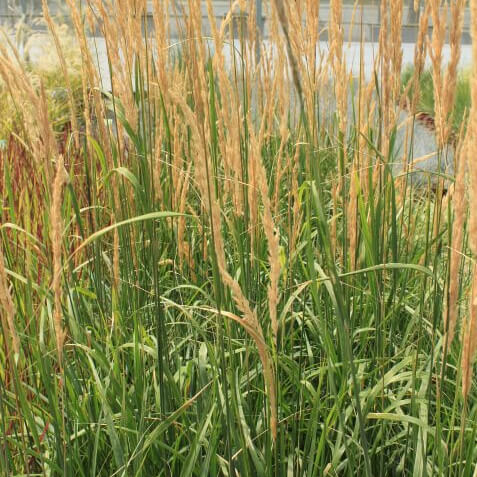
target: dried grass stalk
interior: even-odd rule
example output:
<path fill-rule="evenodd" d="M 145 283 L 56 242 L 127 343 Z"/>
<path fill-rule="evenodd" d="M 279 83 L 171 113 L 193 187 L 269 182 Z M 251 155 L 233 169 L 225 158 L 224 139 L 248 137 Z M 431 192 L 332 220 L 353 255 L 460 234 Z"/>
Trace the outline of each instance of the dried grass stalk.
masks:
<path fill-rule="evenodd" d="M 7 329 L 10 336 L 14 353 L 18 354 L 20 350 L 20 343 L 15 326 L 15 307 L 10 293 L 6 271 L 3 252 L 3 248 L 0 241 L 0 304 L 3 309 L 3 313 L 1 313 L 2 326 L 5 334 L 5 338 L 7 339 Z M 8 352 L 8 345 L 7 343 L 7 354 Z"/>
<path fill-rule="evenodd" d="M 291 217 L 289 216 L 290 233 L 289 246 L 289 268 L 291 271 L 293 257 L 296 251 L 296 246 L 300 230 L 302 224 L 303 214 L 301 208 L 301 202 L 298 183 L 299 167 L 300 145 L 296 145 L 295 155 L 294 155 L 292 164 L 289 168 L 291 171 L 291 190 L 289 196 L 289 213 Z"/>
<path fill-rule="evenodd" d="M 403 6 L 404 2 L 401 0 L 391 0 L 391 7 L 390 12 L 391 16 L 390 27 L 390 36 L 391 44 L 390 51 L 391 57 L 392 73 L 394 80 L 392 87 L 392 92 L 393 104 L 396 104 L 400 94 L 401 86 L 402 54 L 402 28 Z"/>
<path fill-rule="evenodd" d="M 171 99 L 182 111 L 185 121 L 190 128 L 192 137 L 191 141 L 192 153 L 194 160 L 194 174 L 196 183 L 198 187 L 205 210 L 208 210 L 210 218 L 214 248 L 220 275 L 226 286 L 230 288 L 235 304 L 242 314 L 242 318 L 237 320 L 254 340 L 262 363 L 264 376 L 270 403 L 270 423 L 273 440 L 277 436 L 277 416 L 275 383 L 273 365 L 264 337 L 262 328 L 256 314 L 252 309 L 239 284 L 229 273 L 227 269 L 225 254 L 225 247 L 222 234 L 221 210 L 216 197 L 215 188 L 210 186 L 211 178 L 208 169 L 205 145 L 202 140 L 198 125 L 197 117 L 187 103 L 182 93 L 171 89 L 169 93 Z"/>
<path fill-rule="evenodd" d="M 442 150 L 444 143 L 444 134 L 443 95 L 442 60 L 442 52 L 445 41 L 447 17 L 447 4 L 443 7 L 440 0 L 430 0 L 430 8 L 433 25 L 432 36 L 429 42 L 429 54 L 431 58 L 434 93 L 435 109 L 434 113 L 435 117 L 436 135 L 439 146 Z"/>
<path fill-rule="evenodd" d="M 466 163 L 465 160 L 468 154 L 468 135 L 466 139 L 456 155 L 456 166 L 457 172 L 453 191 L 452 192 L 452 202 L 454 214 L 454 220 L 452 226 L 452 247 L 450 255 L 450 268 L 448 297 L 444 314 L 444 328 L 447 334 L 447 350 L 450 346 L 454 337 L 456 325 L 458 318 L 458 304 L 460 281 L 459 275 L 462 255 L 461 250 L 463 245 L 464 235 L 464 226 L 467 214 L 467 202 L 465 182 Z"/>
<path fill-rule="evenodd" d="M 86 124 L 91 127 L 89 115 L 91 112 L 86 106 L 90 104 L 93 108 L 97 119 L 106 117 L 105 107 L 102 101 L 97 72 L 88 43 L 84 26 L 82 20 L 82 16 L 77 3 L 73 0 L 65 0 L 71 13 L 71 17 L 80 49 L 82 61 L 82 77 L 84 101 L 85 101 L 85 113 Z M 112 166 L 113 164 L 111 147 L 109 135 L 104 120 L 98 120 L 97 124 L 99 132 L 99 136 L 108 165 Z M 89 98 L 90 92 L 93 100 L 91 103 Z M 87 132 L 92 133 L 91 129 Z"/>
<path fill-rule="evenodd" d="M 343 53 L 343 37 L 344 37 L 342 25 L 342 0 L 330 0 L 330 8 L 331 12 L 329 29 L 330 41 L 330 53 L 329 58 L 332 66 L 333 76 L 335 79 L 335 91 L 339 125 L 339 130 L 344 137 L 346 133 L 347 124 L 348 96 L 348 81 L 345 63 Z M 340 170 L 340 175 L 344 176 L 346 170 Z"/>
<path fill-rule="evenodd" d="M 61 289 L 62 267 L 62 246 L 63 224 L 61 208 L 62 204 L 63 189 L 68 180 L 68 175 L 64 166 L 64 161 L 62 156 L 58 157 L 55 179 L 53 184 L 52 201 L 50 212 L 51 228 L 51 236 L 53 260 L 53 274 L 52 287 L 54 295 L 54 325 L 59 363 L 62 368 L 63 349 L 65 334 L 62 321 L 63 316 L 61 299 L 62 293 Z"/>
<path fill-rule="evenodd" d="M 356 253 L 358 234 L 357 214 L 358 202 L 358 182 L 359 180 L 356 165 L 356 158 L 353 163 L 350 175 L 349 198 L 348 209 L 347 213 L 348 217 L 347 221 L 348 231 L 348 242 L 350 262 L 350 269 L 354 271 L 356 263 Z"/>
<path fill-rule="evenodd" d="M 216 51 L 213 58 L 213 65 L 218 81 L 218 89 L 221 93 L 222 100 L 216 102 L 219 104 L 218 123 L 220 139 L 219 146 L 224 164 L 224 170 L 228 193 L 234 204 L 234 210 L 237 215 L 242 216 L 244 212 L 244 194 L 240 142 L 241 144 L 240 132 L 244 121 L 238 93 L 239 88 L 237 84 L 232 84 L 227 73 L 227 69 L 223 50 L 225 30 L 233 20 L 233 14 L 235 9 L 240 6 L 240 2 L 236 0 L 232 5 L 219 30 L 216 24 L 216 18 L 214 14 L 211 0 L 207 0 L 207 9 Z"/>
<path fill-rule="evenodd" d="M 284 34 L 287 53 L 291 69 L 293 81 L 303 110 L 304 110 L 304 99 L 302 85 L 300 75 L 300 69 L 297 57 L 293 52 L 292 41 L 293 36 L 290 31 L 286 8 L 284 0 L 273 0 L 273 4 L 275 7 L 276 12 Z"/>
<path fill-rule="evenodd" d="M 77 118 L 78 117 L 74 97 L 64 53 L 58 35 L 56 26 L 51 17 L 48 5 L 46 0 L 42 0 L 43 15 L 53 38 L 58 55 L 62 72 L 65 80 L 71 114 L 70 116 L 75 146 L 79 149 L 79 128 Z"/>
<path fill-rule="evenodd" d="M 400 79 L 402 58 L 401 45 L 402 1 L 398 0 L 383 0 L 381 4 L 381 25 L 379 39 L 379 54 L 381 81 L 381 112 L 383 125 L 381 139 L 382 143 L 381 147 L 383 157 L 388 161 L 390 144 L 389 139 L 391 131 L 395 124 L 396 118 L 396 105 L 400 89 L 399 77 Z M 379 178 L 378 170 L 375 177 Z M 393 18 L 394 14 L 398 18 Z"/>
<path fill-rule="evenodd" d="M 251 131 L 250 140 L 252 152 L 251 156 L 249 160 L 256 162 L 257 166 L 257 183 L 260 193 L 263 205 L 263 224 L 264 230 L 268 243 L 268 256 L 270 267 L 270 283 L 268 288 L 269 310 L 273 336 L 275 344 L 277 344 L 278 329 L 277 306 L 279 298 L 278 287 L 281 274 L 281 266 L 279 256 L 279 238 L 274 220 L 272 214 L 272 206 L 269 194 L 269 188 L 267 182 L 267 173 L 261 155 L 261 145 L 258 141 L 253 131 Z"/>
<path fill-rule="evenodd" d="M 467 399 L 471 387 L 473 363 L 477 349 L 477 266 L 474 264 L 473 271 L 473 280 L 469 303 L 469 315 L 465 323 L 462 338 L 462 357 L 461 361 L 462 375 L 462 390 L 464 398 Z"/>
<path fill-rule="evenodd" d="M 457 69 L 461 54 L 461 46 L 465 7 L 466 0 L 455 0 L 451 2 L 451 22 L 449 32 L 451 55 L 443 80 L 442 103 L 442 146 L 447 143 L 452 133 L 452 113 L 454 106 L 456 93 L 457 79 Z"/>
<path fill-rule="evenodd" d="M 470 116 L 470 121 L 468 126 L 470 135 L 468 147 L 467 164 L 469 175 L 470 195 L 469 204 L 477 204 L 477 164 L 473 156 L 474 151 L 477 150 L 477 0 L 471 0 L 470 4 L 471 8 L 471 32 L 473 43 L 473 79 L 471 87 L 472 105 Z M 467 398 L 470 389 L 472 374 L 472 366 L 477 348 L 477 265 L 473 265 L 473 275 L 472 290 L 470 298 L 469 315 L 466 321 L 462 335 L 463 350 L 462 351 L 462 388 L 464 397 Z M 477 211 L 475 207 L 470 207 L 469 220 L 469 245 L 475 260 L 477 256 Z"/>
<path fill-rule="evenodd" d="M 389 35 L 389 0 L 383 0 L 381 3 L 381 23 L 379 37 L 379 56 L 381 80 L 381 106 L 383 122 L 382 141 L 382 153 L 385 158 L 388 157 L 389 147 L 389 134 L 391 127 L 391 119 L 390 117 L 392 105 L 391 91 L 392 79 L 390 68 L 390 61 L 391 57 Z M 377 166 L 375 173 L 379 177 L 379 169 Z"/>
<path fill-rule="evenodd" d="M 185 238 L 185 231 L 186 221 L 185 217 L 179 217 L 177 221 L 177 239 L 178 245 L 179 265 L 182 271 L 184 271 L 184 262 L 188 263 L 189 270 L 195 282 L 194 262 L 189 245 Z M 184 177 L 182 182 L 179 205 L 178 208 L 181 214 L 185 213 L 186 209 L 188 192 L 189 190 L 192 162 L 190 162 L 186 171 L 184 171 Z"/>
<path fill-rule="evenodd" d="M 415 114 L 420 97 L 420 78 L 425 66 L 426 53 L 427 49 L 427 42 L 426 42 L 430 13 L 430 5 L 427 1 L 425 7 L 420 17 L 417 39 L 414 52 L 414 70 L 413 77 L 411 82 L 413 91 L 410 105 L 409 105 L 411 114 Z"/>

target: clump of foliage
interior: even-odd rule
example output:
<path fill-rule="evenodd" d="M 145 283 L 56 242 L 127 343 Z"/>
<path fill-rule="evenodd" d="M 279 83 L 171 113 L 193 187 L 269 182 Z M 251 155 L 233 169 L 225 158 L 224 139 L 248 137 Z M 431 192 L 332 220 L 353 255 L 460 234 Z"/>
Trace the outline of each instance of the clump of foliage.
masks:
<path fill-rule="evenodd" d="M 43 95 L 42 80 L 50 92 L 62 85 L 56 70 L 39 71 L 20 66 L 11 55 L 0 52 L 0 76 L 7 86 L 3 100 L 21 105 L 7 150 L 3 151 L 0 223 L 0 472 L 5 475 L 104 477 L 307 476 L 474 476 L 477 463 L 477 386 L 472 378 L 477 332 L 475 253 L 477 170 L 470 158 L 472 142 L 457 144 L 459 168 L 446 195 L 443 176 L 415 188 L 405 167 L 414 160 L 412 147 L 395 152 L 401 93 L 401 0 L 391 0 L 383 12 L 379 58 L 369 84 L 362 74 L 351 90 L 344 59 L 341 0 L 331 0 L 330 47 L 317 58 L 320 21 L 316 0 L 270 2 L 268 44 L 256 34 L 254 3 L 233 2 L 231 13 L 219 20 L 211 0 L 206 1 L 210 35 L 204 36 L 202 10 L 190 0 L 179 21 L 175 4 L 154 0 L 151 18 L 145 1 L 66 0 L 74 34 L 81 49 L 81 73 L 65 95 L 79 99 L 56 106 L 54 94 Z M 87 35 L 100 31 L 111 75 L 111 91 L 104 91 Z M 442 2 L 430 0 L 425 14 L 433 20 L 432 46 L 437 52 L 444 39 Z M 434 83 L 440 93 L 453 90 L 456 71 Z M 449 27 L 458 39 L 464 3 L 460 4 Z M 410 144 L 414 133 L 411 116 L 404 124 Z M 334 113 L 322 112 L 323 98 L 330 98 Z M 171 45 L 181 44 L 180 62 L 173 58 Z M 237 17 L 247 22 L 247 29 L 231 28 Z M 449 93 L 443 109 L 452 112 L 454 99 Z M 469 82 L 477 98 L 477 70 Z M 426 41 L 427 24 L 421 21 L 420 39 Z M 412 79 L 425 91 L 425 76 Z M 438 55 L 434 55 L 434 71 L 442 70 Z M 84 113 L 76 126 L 72 110 Z M 402 173 L 394 174 L 394 162 L 400 161 Z M 458 49 L 454 43 L 451 57 L 457 61 Z M 446 113 L 440 129 L 449 130 Z M 70 117 L 71 128 L 58 135 Z M 50 33 L 58 33 L 55 23 L 49 22 Z M 477 124 L 475 109 L 469 124 Z"/>
<path fill-rule="evenodd" d="M 19 58 L 22 64 L 22 69 L 36 91 L 44 90 L 48 104 L 49 118 L 56 133 L 61 134 L 71 126 L 71 112 L 68 105 L 68 99 L 64 77 L 54 43 L 51 38 L 46 38 L 40 34 L 30 32 L 23 40 L 22 54 Z M 78 121 L 82 118 L 83 99 L 81 79 L 81 57 L 78 45 L 69 31 L 67 25 L 63 25 L 58 28 L 58 34 L 64 51 L 70 82 L 77 107 Z M 14 101 L 8 86 L 4 81 L 0 80 L 0 106 L 2 113 L 0 120 L 0 139 L 7 141 L 11 134 L 21 134 L 22 121 L 21 117 L 22 107 Z M 12 42 L 12 34 L 3 31 L 4 38 Z M 16 49 L 14 42 L 9 45 L 9 49 Z"/>

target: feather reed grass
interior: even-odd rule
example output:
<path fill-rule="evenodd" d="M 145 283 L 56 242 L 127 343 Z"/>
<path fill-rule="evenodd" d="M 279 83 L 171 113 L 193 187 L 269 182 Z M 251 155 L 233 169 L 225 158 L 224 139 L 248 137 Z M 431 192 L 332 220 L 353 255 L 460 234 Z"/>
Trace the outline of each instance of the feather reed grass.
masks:
<path fill-rule="evenodd" d="M 472 206 L 477 199 L 477 168 L 472 158 L 472 152 L 475 148 L 477 138 L 476 134 L 477 128 L 477 80 L 477 47 L 477 25 L 475 21 L 477 17 L 477 2 L 473 0 L 470 4 L 471 8 L 472 27 L 471 32 L 473 40 L 473 54 L 474 62 L 473 71 L 475 76 L 471 87 L 472 107 L 469 121 L 470 137 L 466 150 L 467 154 L 467 165 L 469 173 L 470 196 L 469 199 L 470 208 L 469 219 L 469 244 L 474 258 L 477 253 L 477 216 Z M 467 318 L 464 324 L 462 336 L 462 360 L 461 364 L 462 372 L 462 391 L 466 401 L 469 395 L 472 375 L 473 362 L 477 349 L 477 291 L 476 284 L 477 276 L 475 265 L 472 268 L 473 278 L 471 291 L 469 295 L 469 309 Z"/>
<path fill-rule="evenodd" d="M 7 475 L 159 475 L 282 476 L 427 474 L 472 476 L 476 462 L 477 390 L 472 375 L 477 338 L 475 253 L 476 219 L 472 205 L 475 201 L 476 70 L 472 73 L 473 109 L 457 135 L 452 133 L 460 79 L 458 68 L 466 3 L 460 0 L 449 2 L 450 20 L 438 0 L 426 1 L 420 15 L 412 79 L 403 87 L 401 28 L 406 11 L 402 1 L 383 0 L 378 54 L 372 71 L 365 71 L 364 25 L 358 78 L 345 65 L 345 1 L 331 0 L 329 20 L 321 16 L 320 1 L 274 1 L 266 4 L 265 41 L 258 29 L 255 2 L 234 1 L 222 12 L 220 2 L 176 1 L 108 0 L 66 1 L 81 63 L 81 77 L 72 79 L 59 24 L 42 1 L 58 61 L 57 75 L 65 85 L 63 110 L 68 117 L 59 133 L 48 82 L 37 78 L 10 48 L 0 43 L 0 96 L 16 114 L 0 131 L 7 131 L 7 144 L 0 143 L 0 183 L 2 238 L 0 261 L 0 468 Z M 424 66 L 430 50 L 439 156 L 456 146 L 455 177 L 447 177 L 449 198 L 444 198 L 443 178 L 437 192 L 411 179 L 411 164 L 426 165 L 426 159 L 415 157 L 423 138 L 421 103 Z M 95 62 L 105 52 L 111 79 L 110 91 Z M 450 61 L 443 70 L 446 32 L 450 41 Z M 407 134 L 396 124 L 406 115 Z M 21 369 L 10 365 L 21 352 Z M 394 161 L 404 162 L 403 172 L 394 169 Z M 319 40 L 328 32 L 327 49 Z M 81 94 L 69 90 L 80 83 Z M 431 18 L 436 28 L 428 33 Z"/>
<path fill-rule="evenodd" d="M 62 212 L 62 199 L 64 187 L 68 180 L 68 175 L 64 166 L 63 156 L 59 156 L 56 166 L 56 172 L 52 190 L 52 202 L 50 214 L 51 220 L 51 237 L 53 261 L 53 273 L 52 288 L 54 296 L 54 305 L 53 318 L 59 364 L 62 368 L 63 362 L 63 351 L 65 336 L 65 332 L 63 324 L 62 299 L 62 288 L 61 284 L 63 272 L 62 257 L 63 227 Z"/>

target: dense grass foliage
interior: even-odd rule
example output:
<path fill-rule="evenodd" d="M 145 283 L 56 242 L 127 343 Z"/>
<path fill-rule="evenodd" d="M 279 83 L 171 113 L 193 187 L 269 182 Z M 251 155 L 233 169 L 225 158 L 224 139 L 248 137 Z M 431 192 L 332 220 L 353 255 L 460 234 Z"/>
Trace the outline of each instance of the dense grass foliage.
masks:
<path fill-rule="evenodd" d="M 439 138 L 449 139 L 448 125 L 460 120 L 461 108 L 450 118 L 454 105 L 452 68 L 436 64 L 431 77 L 420 68 L 428 25 L 422 20 L 415 67 L 404 80 L 414 88 L 401 87 L 400 36 L 384 11 L 379 61 L 374 75 L 351 79 L 342 63 L 341 1 L 331 1 L 330 50 L 317 56 L 318 12 L 316 1 L 272 2 L 270 14 L 271 49 L 267 52 L 257 37 L 253 3 L 235 2 L 231 11 L 249 7 L 248 25 L 233 39 L 232 16 L 218 22 L 207 2 L 211 36 L 204 38 L 199 2 L 189 1 L 181 24 L 180 54 L 170 47 L 168 2 L 154 1 L 154 24 L 144 22 L 146 1 L 88 1 L 81 4 L 68 0 L 76 43 L 73 55 L 82 61 L 74 72 L 59 61 L 50 81 L 28 70 L 6 49 L 0 50 L 1 104 L 15 105 L 19 114 L 3 133 L 8 145 L 1 150 L 0 345 L 0 474 L 7 476 L 307 476 L 475 476 L 477 461 L 477 389 L 471 378 L 475 327 L 470 295 L 472 268 L 464 175 L 466 152 L 461 135 L 454 144 L 458 176 L 445 177 L 437 171 L 418 187 L 410 185 L 413 156 L 413 120 L 427 94 L 447 99 L 435 121 Z M 94 62 L 95 44 L 85 36 L 92 31 L 105 35 L 112 83 L 111 91 L 104 90 Z M 404 103 L 409 114 L 407 147 L 396 147 L 397 119 Z M 52 20 L 49 25 L 59 59 L 65 57 L 64 42 Z M 402 12 L 402 1 L 387 1 L 394 21 Z M 447 27 L 458 36 L 460 9 Z M 430 45 L 436 62 L 439 38 L 432 36 Z M 422 15 L 439 15 L 436 1 Z M 396 161 L 402 162 L 402 174 L 393 173 Z M 54 93 L 61 79 L 63 96 Z M 235 51 L 227 60 L 222 52 Z"/>

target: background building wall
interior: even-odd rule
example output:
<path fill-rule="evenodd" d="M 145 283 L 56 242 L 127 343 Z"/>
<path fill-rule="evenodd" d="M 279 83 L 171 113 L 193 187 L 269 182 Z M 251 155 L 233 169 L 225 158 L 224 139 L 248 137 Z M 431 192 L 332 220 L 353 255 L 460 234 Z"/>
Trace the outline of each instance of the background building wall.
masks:
<path fill-rule="evenodd" d="M 354 11 L 353 0 L 345 0 L 343 8 L 343 25 L 346 40 L 360 41 L 362 34 L 364 41 L 377 41 L 379 33 L 380 17 L 380 0 L 363 0 L 363 11 Z M 13 25 L 23 18 L 26 22 L 34 24 L 39 28 L 38 21 L 41 16 L 41 0 L 0 0 L 0 22 Z M 402 33 L 403 42 L 414 42 L 417 35 L 417 25 L 419 17 L 419 12 L 415 13 L 412 7 L 414 0 L 410 1 L 405 0 Z M 320 6 L 320 27 L 322 41 L 327 39 L 327 27 L 329 15 L 329 1 L 322 0 Z M 218 24 L 228 11 L 230 6 L 230 0 L 213 0 Z M 262 19 L 263 31 L 266 39 L 268 32 L 267 23 L 267 16 L 269 0 L 255 0 L 260 2 L 262 6 Z M 52 13 L 66 13 L 63 0 L 48 0 Z M 467 10 L 465 17 L 463 39 L 463 43 L 470 43 L 469 25 L 471 16 Z M 205 1 L 201 1 L 204 20 L 204 34 L 210 34 L 208 23 Z M 174 34 L 176 19 L 172 18 L 171 22 L 172 32 Z M 148 9 L 152 14 L 152 2 L 148 1 Z M 237 23 L 241 22 L 240 14 L 237 14 Z M 425 0 L 420 0 L 421 7 Z M 353 18 L 357 25 L 352 25 Z M 364 23 L 361 28 L 361 17 Z M 148 21 L 152 29 L 152 21 Z M 430 29 L 432 29 L 432 22 L 430 22 Z M 176 0 L 179 4 L 182 0 Z"/>

